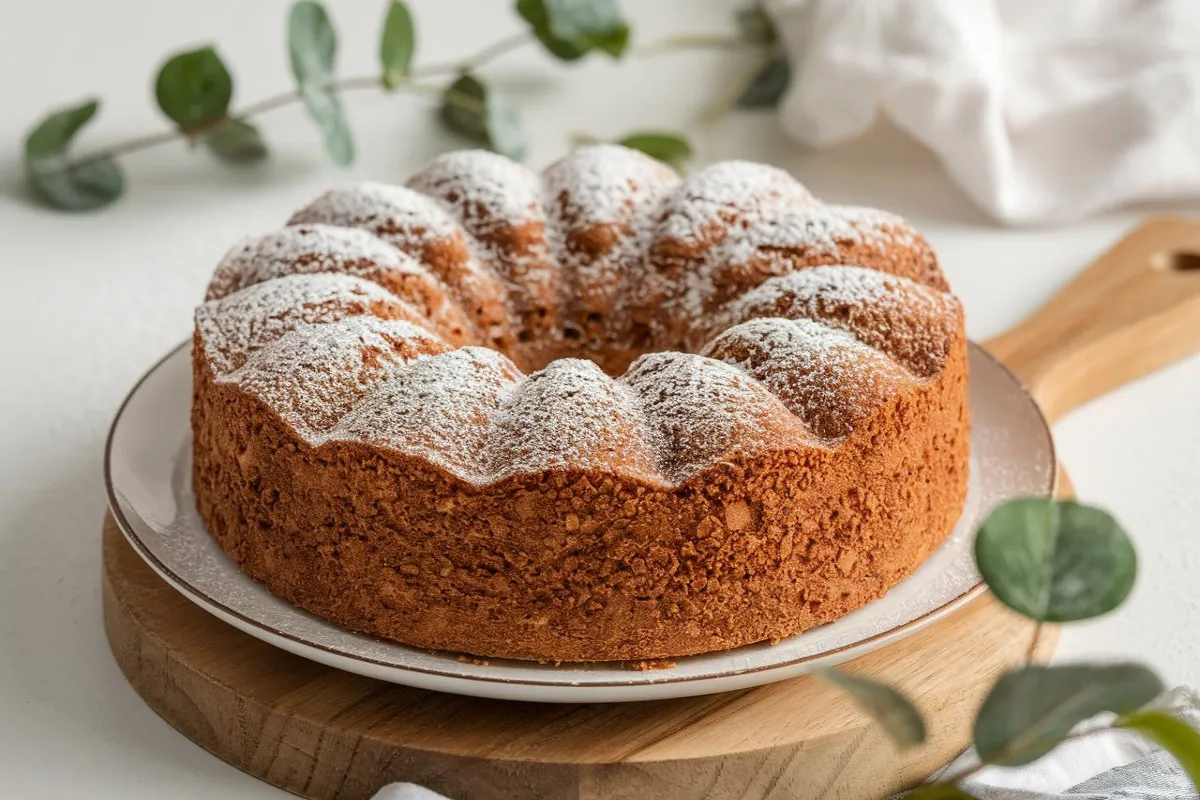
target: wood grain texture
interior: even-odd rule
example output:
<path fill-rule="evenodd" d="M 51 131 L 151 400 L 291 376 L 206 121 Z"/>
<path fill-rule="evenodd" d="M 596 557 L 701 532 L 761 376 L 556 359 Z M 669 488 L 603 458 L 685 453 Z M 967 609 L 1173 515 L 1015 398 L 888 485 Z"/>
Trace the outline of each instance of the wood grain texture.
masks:
<path fill-rule="evenodd" d="M 112 651 L 125 676 L 151 707 L 186 736 L 236 767 L 307 798 L 365 799 L 386 782 L 416 781 L 454 798 L 545 798 L 549 800 L 693 800 L 697 798 L 875 798 L 918 781 L 965 746 L 973 713 L 996 675 L 1023 656 L 1032 641 L 1033 626 L 984 597 L 956 614 L 904 640 L 849 663 L 846 669 L 892 682 L 904 689 L 928 717 L 930 741 L 901 755 L 846 696 L 813 677 L 802 677 L 754 689 L 696 698 L 621 704 L 534 704 L 476 699 L 411 689 L 341 672 L 287 653 L 232 628 L 186 600 L 153 573 L 125 541 L 110 517 L 104 523 L 104 616 Z M 1040 659 L 1052 653 L 1058 631 L 1048 628 L 1035 649 Z"/>
<path fill-rule="evenodd" d="M 966 745 L 973 713 L 996 676 L 1031 650 L 1038 659 L 1050 656 L 1058 630 L 1047 626 L 1035 643 L 1033 626 L 986 597 L 914 635 L 849 663 L 846 669 L 896 684 L 915 700 L 930 722 L 930 741 L 901 755 L 846 696 L 810 676 L 743 691 L 697 698 L 629 704 L 543 705 L 472 699 L 395 686 L 309 662 L 245 635 L 194 606 L 157 577 L 133 552 L 109 518 L 104 523 L 104 613 L 108 636 L 118 664 L 141 697 L 184 735 L 233 765 L 289 791 L 311 798 L 365 799 L 385 783 L 408 779 L 458 799 L 543 798 L 550 800 L 673 800 L 753 798 L 880 798 L 920 780 Z M 1025 322 L 984 345 L 1019 375 L 1050 420 L 1095 397 L 1198 350 L 1200 336 L 1200 222 L 1154 218 L 1136 229 Z M 1060 471 L 1060 496 L 1070 493 L 1070 483 Z"/>
<path fill-rule="evenodd" d="M 1200 221 L 1165 217 L 1146 220 L 1076 277 L 1029 318 L 983 345 L 1021 378 L 1051 422 L 1084 403 L 1200 350 Z"/>

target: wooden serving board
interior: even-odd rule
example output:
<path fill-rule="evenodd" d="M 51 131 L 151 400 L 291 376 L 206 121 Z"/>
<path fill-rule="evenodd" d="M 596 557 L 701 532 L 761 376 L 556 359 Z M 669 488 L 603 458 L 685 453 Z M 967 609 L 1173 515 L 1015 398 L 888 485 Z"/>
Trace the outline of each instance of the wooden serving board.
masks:
<path fill-rule="evenodd" d="M 693 800 L 697 798 L 880 798 L 921 780 L 967 745 L 974 712 L 996 676 L 1030 652 L 1047 659 L 1057 642 L 1057 629 L 1045 628 L 1035 643 L 1033 627 L 986 596 L 923 631 L 846 664 L 845 669 L 897 684 L 923 709 L 931 731 L 926 745 L 900 754 L 848 698 L 815 678 L 804 677 L 728 694 L 641 703 L 581 705 L 537 704 L 467 698 L 402 687 L 342 672 L 287 653 L 222 623 L 169 587 L 133 552 L 109 517 L 103 529 L 104 619 L 113 654 L 128 680 L 150 706 L 183 734 L 233 766 L 307 798 L 365 799 L 389 781 L 415 781 L 456 799 L 539 798 L 570 800 Z M 1020 376 L 1052 420 L 1083 402 L 1200 349 L 1200 271 L 1187 268 L 1200 260 L 1200 223 L 1158 218 L 1139 227 L 1023 324 L 985 345 Z"/>

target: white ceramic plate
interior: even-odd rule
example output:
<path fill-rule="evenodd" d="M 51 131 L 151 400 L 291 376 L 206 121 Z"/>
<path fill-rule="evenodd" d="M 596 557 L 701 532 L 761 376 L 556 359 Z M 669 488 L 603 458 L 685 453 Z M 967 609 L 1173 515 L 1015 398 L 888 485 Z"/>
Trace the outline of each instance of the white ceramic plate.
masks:
<path fill-rule="evenodd" d="M 719 653 L 681 658 L 670 668 L 637 672 L 617 663 L 557 666 L 494 659 L 487 666 L 460 662 L 457 655 L 413 648 L 347 630 L 308 613 L 275 596 L 241 572 L 208 535 L 197 512 L 191 489 L 189 408 L 191 401 L 190 348 L 186 342 L 153 367 L 132 390 L 113 422 L 106 454 L 106 482 L 113 516 L 133 547 L 161 577 L 191 600 L 237 628 L 298 655 L 354 673 L 421 688 L 481 697 L 544 702 L 624 702 L 696 695 L 734 690 L 781 680 L 860 655 L 908 635 L 949 614 L 979 594 L 984 589 L 973 561 L 971 542 L 974 529 L 987 511 L 1007 497 L 1051 494 L 1056 474 L 1055 456 L 1048 426 L 1031 398 L 1009 372 L 977 346 L 971 351 L 972 460 L 967 503 L 956 530 L 920 569 L 884 597 L 840 619 L 774 645 L 759 644 Z"/>

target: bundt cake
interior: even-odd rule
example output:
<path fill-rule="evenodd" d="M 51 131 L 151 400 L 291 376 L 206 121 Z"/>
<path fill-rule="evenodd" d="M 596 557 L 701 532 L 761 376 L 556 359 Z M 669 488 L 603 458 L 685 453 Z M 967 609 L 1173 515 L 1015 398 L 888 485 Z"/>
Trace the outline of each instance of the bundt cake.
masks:
<path fill-rule="evenodd" d="M 880 211 L 822 204 L 785 171 L 744 161 L 715 164 L 685 178 L 632 149 L 601 145 L 578 150 L 539 174 L 491 152 L 467 151 L 444 154 L 402 187 L 368 184 L 330 191 L 295 213 L 282 230 L 242 241 L 223 258 L 196 313 L 194 345 L 194 486 L 199 513 L 224 551 L 273 593 L 340 625 L 417 646 L 494 657 L 564 661 L 659 659 L 779 640 L 859 608 L 910 574 L 949 535 L 965 500 L 968 461 L 967 348 L 962 314 L 925 239 L 899 218 Z"/>

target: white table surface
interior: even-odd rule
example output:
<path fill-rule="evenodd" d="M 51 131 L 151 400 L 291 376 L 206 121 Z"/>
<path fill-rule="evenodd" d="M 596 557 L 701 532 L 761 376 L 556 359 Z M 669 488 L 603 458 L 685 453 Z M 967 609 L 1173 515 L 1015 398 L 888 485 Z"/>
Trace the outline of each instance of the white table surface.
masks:
<path fill-rule="evenodd" d="M 44 3 L 1 0 L 0 64 L 5 108 L 0 118 L 0 233 L 0 345 L 5 377 L 0 410 L 0 797 L 68 796 L 149 798 L 282 797 L 282 793 L 227 766 L 174 732 L 127 687 L 108 652 L 101 624 L 98 535 L 105 504 L 101 479 L 101 448 L 111 416 L 133 381 L 166 350 L 191 334 L 191 312 L 217 259 L 236 237 L 277 227 L 291 210 L 331 184 L 358 179 L 399 180 L 452 142 L 436 128 L 426 98 L 359 94 L 348 102 L 361 154 L 355 168 L 343 173 L 324 162 L 313 128 L 295 107 L 262 119 L 275 157 L 263 168 L 236 173 L 177 143 L 125 159 L 129 192 L 117 205 L 98 214 L 67 216 L 33 206 L 20 197 L 17 152 L 23 133 L 48 108 L 98 94 L 105 102 L 85 145 L 158 130 L 163 123 L 149 96 L 153 72 L 169 50 L 215 41 L 235 72 L 235 104 L 260 98 L 290 85 L 283 48 L 285 0 L 209 0 L 203 3 L 126 0 Z M 1059 658 L 1108 657 L 1146 659 L 1170 682 L 1200 683 L 1200 638 L 1197 634 L 1200 501 L 1195 472 L 1200 463 L 1200 359 L 1193 358 L 1074 412 L 1056 430 L 1060 452 L 1082 497 L 1108 505 L 1135 535 L 1143 566 L 1132 600 L 1112 616 L 1065 630 Z M 1141 218 L 1158 209 L 1128 210 L 1061 227 L 1015 230 L 994 227 L 944 177 L 930 154 L 886 129 L 833 151 L 805 154 L 783 139 L 768 112 L 727 119 L 702 140 L 704 160 L 745 156 L 783 165 L 825 198 L 883 206 L 907 216 L 929 235 L 966 307 L 971 335 L 981 340 L 1015 322 Z M 562 153 L 572 130 L 611 138 L 633 129 L 685 127 L 731 74 L 747 68 L 745 55 L 696 51 L 616 64 L 600 58 L 565 69 L 532 48 L 507 56 L 486 72 L 520 99 L 533 145 L 530 162 L 540 165 Z M 519 27 L 506 0 L 413 0 L 420 28 L 419 59 L 441 61 L 471 53 Z M 647 0 L 626 3 L 643 42 L 676 33 L 722 30 L 733 5 L 712 0 Z M 343 75 L 373 71 L 381 0 L 329 2 L 341 32 Z"/>

